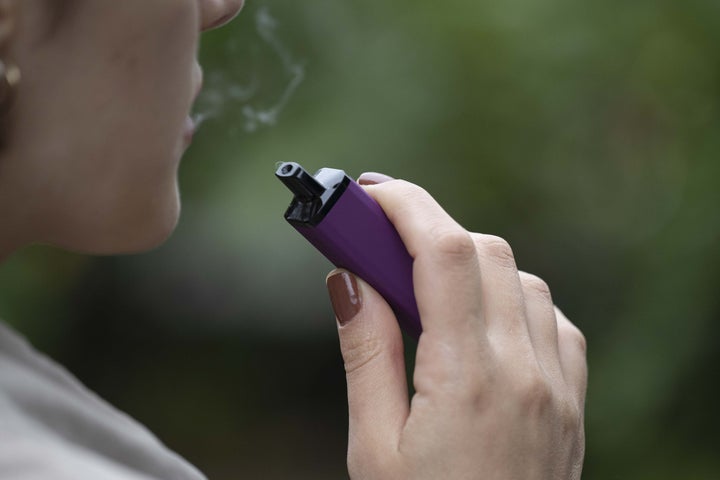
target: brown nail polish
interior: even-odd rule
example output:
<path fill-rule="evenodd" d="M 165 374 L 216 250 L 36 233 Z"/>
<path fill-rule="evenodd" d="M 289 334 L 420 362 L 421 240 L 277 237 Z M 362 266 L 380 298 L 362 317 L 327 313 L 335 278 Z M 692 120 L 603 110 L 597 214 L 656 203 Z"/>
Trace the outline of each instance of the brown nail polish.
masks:
<path fill-rule="evenodd" d="M 357 182 L 361 185 L 374 185 L 387 182 L 388 181 L 395 180 L 391 177 L 380 173 L 372 172 L 367 172 L 360 175 Z"/>
<path fill-rule="evenodd" d="M 326 282 L 328 289 L 332 305 L 340 325 L 346 325 L 355 317 L 362 307 L 362 301 L 356 278 L 351 274 L 344 271 L 340 271 L 329 276 Z"/>

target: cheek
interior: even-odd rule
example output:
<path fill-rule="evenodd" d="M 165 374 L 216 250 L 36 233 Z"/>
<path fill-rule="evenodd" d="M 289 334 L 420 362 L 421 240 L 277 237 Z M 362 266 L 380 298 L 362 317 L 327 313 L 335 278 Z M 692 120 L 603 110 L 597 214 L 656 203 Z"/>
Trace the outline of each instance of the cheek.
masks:
<path fill-rule="evenodd" d="M 32 64 L 28 70 L 27 97 L 33 112 L 28 136 L 37 144 L 39 132 L 43 144 L 60 144 L 72 158 L 89 161 L 116 156 L 157 156 L 165 158 L 177 157 L 186 115 L 190 109 L 195 88 L 192 80 L 198 40 L 198 8 L 195 0 L 96 0 L 88 2 L 59 28 L 53 38 L 29 55 Z"/>
<path fill-rule="evenodd" d="M 133 234 L 144 235 L 149 241 L 163 237 L 174 221 L 177 211 L 175 176 L 183 142 L 184 120 L 190 109 L 195 88 L 192 81 L 198 40 L 198 12 L 195 0 L 94 0 L 61 29 L 52 40 L 35 51 L 28 66 L 24 113 L 21 125 L 23 150 L 31 152 L 26 158 L 37 159 L 34 188 L 41 188 L 46 204 L 41 208 L 62 221 L 48 235 L 70 248 L 80 237 L 92 244 L 82 245 L 82 250 L 124 250 L 121 244 L 107 245 L 101 238 L 115 239 L 134 249 L 141 249 L 145 239 L 133 238 Z M 73 225 L 73 231 L 84 233 L 66 241 L 60 241 L 70 230 L 62 225 Z"/>
<path fill-rule="evenodd" d="M 70 108 L 76 109 L 72 134 L 76 139 L 77 150 L 74 161 L 88 185 L 103 185 L 103 191 L 113 193 L 102 197 L 109 211 L 138 210 L 137 215 L 142 215 L 142 205 L 164 205 L 166 197 L 175 197 L 175 191 L 169 187 L 174 184 L 177 167 L 182 151 L 185 119 L 190 110 L 194 91 L 193 74 L 197 45 L 197 10 L 186 2 L 174 0 L 153 0 L 153 7 L 140 19 L 135 19 L 131 8 L 118 8 L 115 19 L 101 32 L 96 30 L 97 47 L 86 53 L 95 59 L 84 64 L 93 66 L 85 80 L 78 80 L 75 85 L 84 85 L 84 98 Z M 133 3 L 147 0 L 123 0 L 122 5 L 129 7 L 125 2 Z"/>
<path fill-rule="evenodd" d="M 193 70 L 196 60 L 198 33 L 196 8 L 186 8 L 186 2 L 173 1 L 173 5 L 161 16 L 142 29 L 127 29 L 124 36 L 107 52 L 108 71 L 112 73 L 107 84 L 113 92 L 103 100 L 114 105 L 118 113 L 123 112 L 124 118 L 115 118 L 128 136 L 138 139 L 140 145 L 165 146 L 167 155 L 177 155 L 178 142 L 182 140 L 182 133 L 185 119 L 190 110 L 196 88 L 193 81 Z"/>

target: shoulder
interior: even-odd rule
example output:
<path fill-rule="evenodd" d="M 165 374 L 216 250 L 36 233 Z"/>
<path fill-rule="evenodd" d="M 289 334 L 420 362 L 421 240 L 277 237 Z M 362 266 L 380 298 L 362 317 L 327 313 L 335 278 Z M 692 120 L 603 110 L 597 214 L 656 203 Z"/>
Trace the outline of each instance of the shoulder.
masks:
<path fill-rule="evenodd" d="M 200 480 L 204 478 L 197 470 L 167 448 L 144 427 L 91 392 L 64 368 L 36 350 L 22 337 L 0 322 L 0 478 L 55 479 L 75 478 L 114 479 L 167 479 Z"/>

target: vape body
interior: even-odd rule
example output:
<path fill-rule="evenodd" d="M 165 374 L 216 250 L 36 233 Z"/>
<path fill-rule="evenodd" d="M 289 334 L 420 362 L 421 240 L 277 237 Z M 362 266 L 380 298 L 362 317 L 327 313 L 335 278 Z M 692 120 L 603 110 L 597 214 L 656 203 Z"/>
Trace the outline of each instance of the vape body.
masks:
<path fill-rule="evenodd" d="M 415 339 L 419 338 L 422 329 L 413 289 L 412 272 L 413 261 L 398 234 L 378 204 L 352 179 L 341 170 L 326 168 L 319 170 L 313 177 L 296 163 L 283 163 L 277 170 L 276 175 L 296 195 L 285 214 L 286 220 L 337 267 L 346 269 L 363 279 L 380 293 L 392 308 L 402 329 Z"/>

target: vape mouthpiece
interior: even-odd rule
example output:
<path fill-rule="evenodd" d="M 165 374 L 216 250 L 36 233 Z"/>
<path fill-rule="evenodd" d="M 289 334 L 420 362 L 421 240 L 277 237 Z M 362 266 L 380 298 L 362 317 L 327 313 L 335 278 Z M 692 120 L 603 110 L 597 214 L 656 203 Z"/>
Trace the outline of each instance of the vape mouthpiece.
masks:
<path fill-rule="evenodd" d="M 296 198 L 302 201 L 310 201 L 320 198 L 326 192 L 326 188 L 319 182 L 300 165 L 293 162 L 285 162 L 280 165 L 275 173 L 278 178 L 292 191 Z"/>

